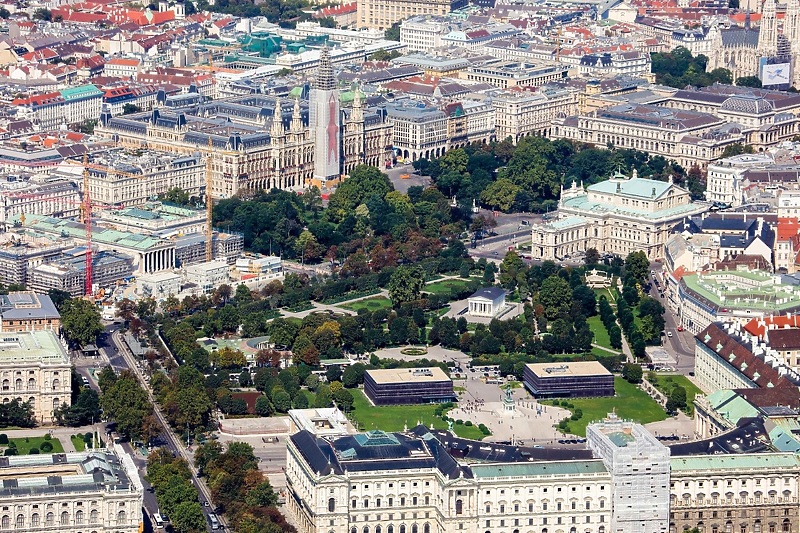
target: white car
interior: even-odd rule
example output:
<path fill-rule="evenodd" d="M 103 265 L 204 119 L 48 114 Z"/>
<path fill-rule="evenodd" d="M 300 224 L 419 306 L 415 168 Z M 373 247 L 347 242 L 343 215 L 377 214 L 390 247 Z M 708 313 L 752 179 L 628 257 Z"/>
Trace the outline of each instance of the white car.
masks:
<path fill-rule="evenodd" d="M 670 332 L 667 332 L 667 336 L 670 338 L 674 337 L 673 336 L 673 334 L 670 330 Z"/>

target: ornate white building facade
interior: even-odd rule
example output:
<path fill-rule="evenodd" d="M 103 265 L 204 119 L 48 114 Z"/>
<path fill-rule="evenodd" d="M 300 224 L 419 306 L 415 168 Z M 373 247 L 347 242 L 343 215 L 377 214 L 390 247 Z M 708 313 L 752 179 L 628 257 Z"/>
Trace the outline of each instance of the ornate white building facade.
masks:
<path fill-rule="evenodd" d="M 629 252 L 644 251 L 650 260 L 663 258 L 664 247 L 673 228 L 683 217 L 701 213 L 708 209 L 708 205 L 701 203 L 693 203 L 687 190 L 672 183 L 638 178 L 635 171 L 630 179 L 619 173 L 604 181 L 585 188 L 574 183 L 570 189 L 562 190 L 559 202 L 559 220 L 547 224 L 535 225 L 532 229 L 532 257 L 536 260 L 559 260 L 591 248 L 598 250 L 601 254 L 608 253 L 625 257 Z"/>

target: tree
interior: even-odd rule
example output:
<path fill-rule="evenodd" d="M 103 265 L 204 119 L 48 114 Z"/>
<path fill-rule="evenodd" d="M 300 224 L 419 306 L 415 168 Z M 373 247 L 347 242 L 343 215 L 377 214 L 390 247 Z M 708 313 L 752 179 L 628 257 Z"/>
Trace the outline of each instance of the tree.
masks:
<path fill-rule="evenodd" d="M 347 412 L 351 410 L 353 405 L 354 399 L 352 393 L 348 390 L 343 388 L 333 393 L 333 399 L 341 410 Z"/>
<path fill-rule="evenodd" d="M 291 346 L 294 342 L 296 336 L 299 330 L 299 326 L 294 323 L 289 321 L 284 318 L 279 317 L 272 320 L 268 326 L 268 333 L 270 337 L 270 341 L 275 345 Z"/>
<path fill-rule="evenodd" d="M 106 419 L 117 421 L 117 429 L 120 434 L 134 438 L 139 437 L 142 433 L 142 426 L 146 417 L 152 413 L 152 406 L 146 393 L 132 372 L 128 370 L 123 370 L 114 382 L 105 389 L 100 402 Z"/>
<path fill-rule="evenodd" d="M 8 402 L 0 404 L 0 427 L 4 428 L 13 426 L 22 427 L 33 427 L 35 423 L 33 408 L 29 402 L 23 402 L 16 398 Z"/>
<path fill-rule="evenodd" d="M 58 409 L 54 410 L 54 415 L 58 424 L 76 427 L 87 425 L 101 419 L 100 401 L 98 393 L 92 389 L 87 387 L 82 388 L 77 398 L 76 402 L 69 406 L 65 403 Z"/>
<path fill-rule="evenodd" d="M 274 411 L 271 403 L 269 399 L 265 396 L 261 396 L 256 400 L 255 407 L 255 411 L 259 416 L 266 417 L 270 416 Z"/>
<path fill-rule="evenodd" d="M 366 367 L 363 363 L 356 363 L 349 366 L 344 370 L 342 377 L 342 384 L 346 387 L 353 388 L 363 384 Z"/>
<path fill-rule="evenodd" d="M 277 505 L 278 499 L 277 495 L 274 491 L 269 481 L 264 481 L 248 492 L 245 501 L 248 505 L 256 507 L 264 507 Z"/>
<path fill-rule="evenodd" d="M 101 315 L 98 309 L 92 302 L 82 299 L 72 299 L 64 303 L 61 313 L 61 317 L 62 327 L 67 336 L 74 342 L 81 346 L 96 343 L 98 335 L 103 332 L 104 328 L 101 321 Z"/>
<path fill-rule="evenodd" d="M 123 298 L 116 303 L 115 316 L 122 319 L 126 323 L 130 322 L 136 315 L 136 310 L 137 308 L 135 302 L 127 298 Z"/>
<path fill-rule="evenodd" d="M 580 314 L 584 315 L 586 317 L 590 317 L 596 315 L 596 296 L 593 290 L 585 285 L 580 285 L 574 289 L 572 295 L 575 303 Z"/>
<path fill-rule="evenodd" d="M 740 143 L 733 143 L 735 144 L 728 145 L 720 156 L 720 160 L 725 158 L 743 154 L 751 154 L 755 152 L 755 151 L 752 145 L 744 145 Z"/>
<path fill-rule="evenodd" d="M 371 196 L 376 196 L 382 199 L 389 192 L 393 190 L 393 186 L 387 175 L 374 167 L 363 165 L 358 165 L 351 172 L 348 178 L 338 186 L 335 192 L 330 196 L 328 208 L 332 216 L 339 220 L 343 219 Z"/>
<path fill-rule="evenodd" d="M 600 260 L 600 256 L 599 251 L 595 248 L 588 248 L 585 253 L 584 262 L 587 267 L 595 266 Z"/>
<path fill-rule="evenodd" d="M 272 399 L 276 411 L 282 413 L 286 413 L 291 407 L 291 398 L 289 394 L 285 391 L 282 390 L 274 394 Z"/>
<path fill-rule="evenodd" d="M 678 409 L 685 409 L 687 405 L 687 393 L 685 388 L 679 385 L 675 385 L 670 392 L 669 399 L 675 404 Z"/>
<path fill-rule="evenodd" d="M 740 77 L 736 79 L 736 85 L 738 86 L 756 88 L 762 88 L 762 83 L 760 79 L 756 76 L 748 76 L 744 77 Z"/>
<path fill-rule="evenodd" d="M 412 267 L 400 266 L 392 274 L 389 281 L 388 288 L 389 296 L 394 306 L 399 306 L 404 303 L 414 301 L 419 299 L 420 291 L 424 287 L 425 277 L 424 271 L 419 267 Z"/>
<path fill-rule="evenodd" d="M 34 20 L 51 22 L 52 18 L 51 10 L 45 8 L 36 8 L 33 13 L 33 18 Z"/>
<path fill-rule="evenodd" d="M 623 365 L 622 374 L 623 378 L 627 381 L 634 384 L 640 383 L 642 380 L 643 373 L 641 365 L 633 363 L 627 363 Z"/>
<path fill-rule="evenodd" d="M 129 103 L 127 103 L 123 105 L 123 115 L 138 113 L 142 111 L 141 107 L 135 104 Z"/>
<path fill-rule="evenodd" d="M 649 270 L 649 261 L 645 252 L 641 251 L 629 253 L 625 261 L 625 272 L 629 275 L 637 282 L 642 283 L 647 279 Z"/>
<path fill-rule="evenodd" d="M 399 21 L 392 24 L 390 28 L 384 31 L 384 36 L 386 40 L 396 41 L 400 42 L 400 23 L 403 21 Z"/>
<path fill-rule="evenodd" d="M 480 195 L 481 202 L 492 208 L 505 212 L 510 210 L 521 187 L 519 187 L 509 180 L 500 178 L 496 181 L 491 183 Z"/>
<path fill-rule="evenodd" d="M 178 531 L 184 533 L 193 533 L 206 531 L 206 520 L 201 505 L 196 501 L 183 501 L 176 505 L 169 516 L 173 527 Z"/>
<path fill-rule="evenodd" d="M 558 276 L 553 275 L 544 280 L 539 291 L 538 300 L 540 304 L 544 307 L 544 316 L 549 319 L 556 319 L 559 315 L 568 313 L 572 302 L 572 290 L 567 281 Z"/>

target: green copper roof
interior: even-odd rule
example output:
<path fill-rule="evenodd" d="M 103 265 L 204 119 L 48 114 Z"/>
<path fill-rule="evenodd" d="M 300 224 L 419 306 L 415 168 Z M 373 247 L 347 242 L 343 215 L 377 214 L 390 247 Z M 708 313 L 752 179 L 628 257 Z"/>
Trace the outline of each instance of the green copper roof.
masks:
<path fill-rule="evenodd" d="M 603 474 L 608 472 L 601 460 L 588 460 L 586 461 L 559 461 L 499 464 L 478 464 L 470 466 L 476 478 L 544 476 L 561 475 Z"/>
<path fill-rule="evenodd" d="M 608 180 L 589 186 L 587 190 L 612 194 L 617 194 L 617 186 L 619 185 L 619 195 L 649 199 L 650 198 L 659 197 L 668 191 L 672 185 L 666 182 L 644 178 L 632 178 L 630 179 L 616 179 Z M 652 193 L 655 189 L 655 195 Z"/>
<path fill-rule="evenodd" d="M 762 454 L 718 455 L 679 457 L 671 457 L 671 471 L 712 470 L 762 468 L 769 468 L 775 470 L 782 468 L 795 468 L 800 467 L 800 458 L 790 453 L 766 453 Z"/>

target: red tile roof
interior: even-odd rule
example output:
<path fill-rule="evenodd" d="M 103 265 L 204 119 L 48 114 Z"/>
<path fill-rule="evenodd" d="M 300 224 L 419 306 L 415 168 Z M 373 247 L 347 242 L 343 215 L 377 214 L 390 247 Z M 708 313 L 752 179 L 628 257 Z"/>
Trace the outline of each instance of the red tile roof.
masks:
<path fill-rule="evenodd" d="M 792 237 L 798 235 L 800 232 L 800 221 L 796 218 L 779 218 L 777 226 L 777 240 L 782 241 L 788 240 Z"/>

